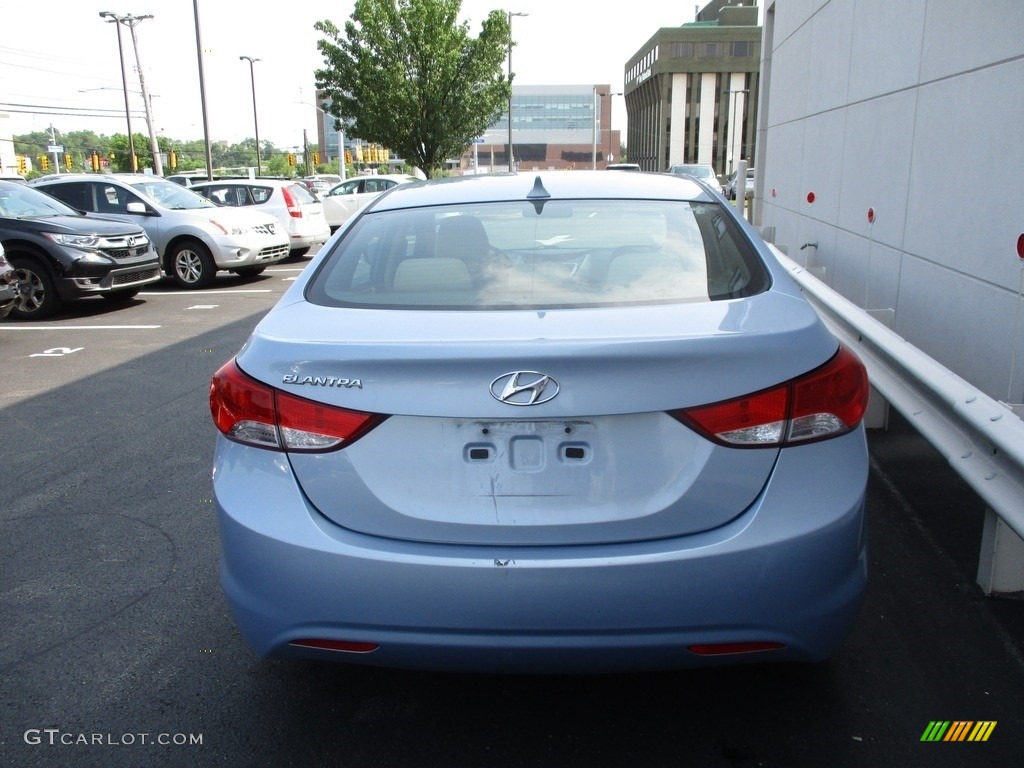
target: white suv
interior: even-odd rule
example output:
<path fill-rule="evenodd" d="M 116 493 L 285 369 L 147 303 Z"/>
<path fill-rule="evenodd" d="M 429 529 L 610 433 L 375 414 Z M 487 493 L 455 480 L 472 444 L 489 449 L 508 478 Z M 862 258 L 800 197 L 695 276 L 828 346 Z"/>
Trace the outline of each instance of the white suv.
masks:
<path fill-rule="evenodd" d="M 294 257 L 303 255 L 314 246 L 323 244 L 330 237 L 330 230 L 325 220 L 323 206 L 319 199 L 302 184 L 295 181 L 258 178 L 254 179 L 228 179 L 193 183 L 190 188 L 195 192 L 211 200 L 219 206 L 238 207 L 248 207 L 275 216 L 290 237 L 290 255 Z"/>
<path fill-rule="evenodd" d="M 290 249 L 289 236 L 274 216 L 244 209 L 218 207 L 208 200 L 186 188 L 158 176 L 125 174 L 112 175 L 67 174 L 38 181 L 34 186 L 80 210 L 135 223 L 145 229 L 158 252 L 163 270 L 182 288 L 201 288 L 211 284 L 218 269 L 248 276 L 258 275 L 269 265 L 287 257 Z"/>

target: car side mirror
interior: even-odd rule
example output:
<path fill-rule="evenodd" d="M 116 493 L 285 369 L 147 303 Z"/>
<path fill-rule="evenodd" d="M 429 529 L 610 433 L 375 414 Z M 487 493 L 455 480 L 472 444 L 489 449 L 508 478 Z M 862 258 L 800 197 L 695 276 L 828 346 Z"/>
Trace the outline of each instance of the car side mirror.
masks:
<path fill-rule="evenodd" d="M 151 215 L 151 212 L 143 202 L 128 202 L 126 205 L 126 210 L 128 214 L 143 215 Z"/>

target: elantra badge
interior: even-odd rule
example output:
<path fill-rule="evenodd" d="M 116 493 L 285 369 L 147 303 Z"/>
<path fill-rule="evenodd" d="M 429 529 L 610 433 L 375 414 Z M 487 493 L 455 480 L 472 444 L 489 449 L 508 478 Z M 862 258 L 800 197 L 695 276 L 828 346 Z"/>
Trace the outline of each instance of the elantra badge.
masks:
<path fill-rule="evenodd" d="M 559 386 L 556 380 L 550 376 L 536 371 L 517 371 L 504 374 L 496 378 L 490 385 L 490 392 L 493 397 L 501 402 L 511 405 L 522 406 L 536 405 L 550 401 L 559 393 Z"/>

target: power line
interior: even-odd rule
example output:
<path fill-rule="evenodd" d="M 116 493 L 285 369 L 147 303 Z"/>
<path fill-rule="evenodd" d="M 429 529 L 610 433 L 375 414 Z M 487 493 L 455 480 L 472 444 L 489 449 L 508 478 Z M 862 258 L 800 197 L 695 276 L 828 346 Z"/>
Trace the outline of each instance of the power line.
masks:
<path fill-rule="evenodd" d="M 60 111 L 63 108 L 36 107 L 23 109 L 6 107 L 0 104 L 0 111 L 17 114 L 40 115 L 54 115 L 68 117 L 115 119 L 120 119 L 124 116 L 123 111 L 116 111 L 112 110 L 107 114 L 101 114 L 90 112 L 74 111 L 76 112 Z M 132 113 L 138 118 L 143 113 Z"/>

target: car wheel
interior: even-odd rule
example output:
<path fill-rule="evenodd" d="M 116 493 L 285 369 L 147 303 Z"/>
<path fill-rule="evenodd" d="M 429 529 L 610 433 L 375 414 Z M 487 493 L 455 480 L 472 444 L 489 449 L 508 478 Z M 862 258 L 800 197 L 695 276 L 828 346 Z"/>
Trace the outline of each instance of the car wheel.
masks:
<path fill-rule="evenodd" d="M 253 278 L 263 273 L 265 269 L 265 266 L 261 266 L 257 267 L 251 267 L 243 268 L 233 271 L 242 278 Z"/>
<path fill-rule="evenodd" d="M 131 300 L 138 294 L 140 289 L 129 289 L 125 290 L 107 293 L 102 294 L 105 299 L 114 303 L 125 303 Z"/>
<path fill-rule="evenodd" d="M 181 287 L 191 289 L 206 287 L 213 282 L 216 272 L 216 266 L 207 248 L 201 243 L 195 240 L 186 240 L 177 244 L 168 255 L 171 277 Z"/>
<path fill-rule="evenodd" d="M 19 296 L 11 313 L 12 317 L 25 320 L 35 320 L 51 316 L 57 311 L 62 302 L 56 291 L 54 284 L 46 270 L 33 259 L 20 257 L 10 257 L 8 259 L 15 268 L 18 279 L 18 288 Z"/>

